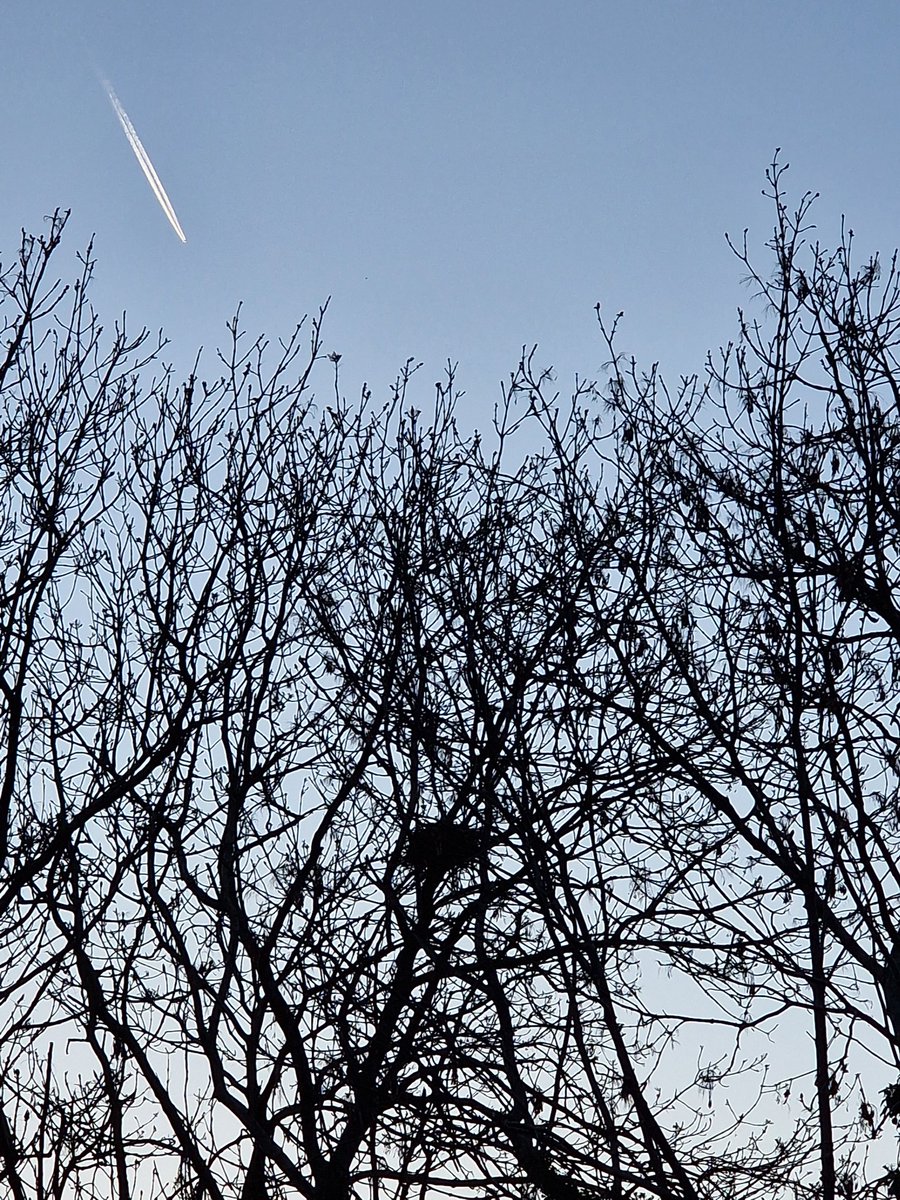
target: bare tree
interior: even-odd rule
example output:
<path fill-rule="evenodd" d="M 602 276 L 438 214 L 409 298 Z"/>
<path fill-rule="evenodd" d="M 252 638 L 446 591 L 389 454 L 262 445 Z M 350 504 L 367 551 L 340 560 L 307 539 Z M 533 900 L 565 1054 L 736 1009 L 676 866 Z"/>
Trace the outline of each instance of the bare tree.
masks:
<path fill-rule="evenodd" d="M 119 805 L 131 786 L 166 756 L 165 744 L 138 750 L 120 778 L 98 770 L 96 739 L 124 681 L 104 672 L 98 656 L 94 601 L 110 574 L 103 569 L 111 549 L 105 540 L 121 491 L 123 456 L 137 403 L 134 376 L 154 358 L 145 334 L 130 340 L 121 328 L 105 343 L 86 296 L 92 268 L 89 252 L 74 286 L 64 289 L 48 275 L 50 261 L 59 244 L 67 216 L 56 213 L 43 237 L 23 236 L 17 260 L 0 274 L 3 346 L 0 367 L 0 549 L 4 574 L 0 588 L 0 722 L 3 756 L 0 784 L 0 928 L 3 946 L 0 992 L 3 1010 L 0 1061 L 0 1154 L 3 1175 L 14 1197 L 61 1195 L 103 1172 L 114 1145 L 125 1147 L 116 1129 L 123 1100 L 113 1094 L 118 1071 L 65 1073 L 53 1051 L 53 1030 L 65 1027 L 58 981 L 72 973 L 67 947 L 48 920 L 48 896 L 75 839 Z M 67 1031 L 85 1037 L 84 1023 Z"/>
<path fill-rule="evenodd" d="M 145 343 L 115 330 L 108 350 L 86 301 L 90 256 L 72 298 L 44 282 L 65 221 L 24 245 L 5 281 L 6 363 L 2 373 L 4 826 L 0 921 L 6 952 L 0 986 L 0 1169 L 12 1196 L 308 1198 L 543 1195 L 551 1200 L 854 1195 L 891 1185 L 879 1139 L 897 1105 L 889 1085 L 884 1117 L 871 1097 L 897 1077 L 895 625 L 896 279 L 851 268 L 848 241 L 833 255 L 803 245 L 809 202 L 790 216 L 775 166 L 775 280 L 750 272 L 770 311 L 677 399 L 619 356 L 610 330 L 611 373 L 562 404 L 530 355 L 509 380 L 483 442 L 458 431 L 452 369 L 426 417 L 414 407 L 415 369 L 409 362 L 387 402 L 342 397 L 336 355 L 323 352 L 321 313 L 278 350 L 245 340 L 236 323 L 213 378 L 177 385 Z"/>
<path fill-rule="evenodd" d="M 878 259 L 854 265 L 850 232 L 833 253 L 812 241 L 811 195 L 791 213 L 784 194 L 784 168 L 777 161 L 768 175 L 776 214 L 771 277 L 752 266 L 746 243 L 735 248 L 764 311 L 756 321 L 741 313 L 739 340 L 709 365 L 705 384 L 689 381 L 671 398 L 655 374 L 642 375 L 613 351 L 608 398 L 616 419 L 621 539 L 617 579 L 621 614 L 614 638 L 620 687 L 610 705 L 633 732 L 639 759 L 665 777 L 663 792 L 638 807 L 649 844 L 642 895 L 672 969 L 698 984 L 746 1046 L 753 1031 L 793 1030 L 779 1061 L 764 1052 L 760 1063 L 783 1100 L 774 1119 L 783 1139 L 795 1107 L 796 1131 L 808 1148 L 786 1182 L 827 1198 L 862 1194 L 866 1186 L 896 1188 L 881 1145 L 867 1172 L 864 1148 L 896 1113 L 898 849 L 897 602 L 900 294 L 895 259 L 882 277 Z M 886 1113 L 879 1120 L 873 1096 L 886 1085 Z M 588 685 L 584 700 L 610 698 Z M 725 1086 L 729 1071 L 717 1067 L 713 1079 Z"/>

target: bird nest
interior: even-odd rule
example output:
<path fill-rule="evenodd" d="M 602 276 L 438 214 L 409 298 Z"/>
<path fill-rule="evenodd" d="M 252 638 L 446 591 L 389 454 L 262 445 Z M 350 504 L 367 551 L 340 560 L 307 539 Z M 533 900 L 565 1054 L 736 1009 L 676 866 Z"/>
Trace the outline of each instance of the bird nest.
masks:
<path fill-rule="evenodd" d="M 482 848 L 482 838 L 479 831 L 446 818 L 437 821 L 421 823 L 409 832 L 403 855 L 404 861 L 418 874 L 425 873 L 442 877 L 470 866 L 478 861 Z"/>

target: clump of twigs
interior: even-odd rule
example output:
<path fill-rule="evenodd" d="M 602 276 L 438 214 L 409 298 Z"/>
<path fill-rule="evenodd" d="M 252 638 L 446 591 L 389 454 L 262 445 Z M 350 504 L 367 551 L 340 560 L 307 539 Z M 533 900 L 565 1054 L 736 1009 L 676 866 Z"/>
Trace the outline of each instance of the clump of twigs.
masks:
<path fill-rule="evenodd" d="M 436 821 L 424 822 L 412 829 L 408 835 L 403 855 L 404 862 L 420 877 L 427 876 L 433 879 L 440 879 L 469 867 L 478 861 L 482 850 L 483 840 L 480 831 L 445 817 Z"/>

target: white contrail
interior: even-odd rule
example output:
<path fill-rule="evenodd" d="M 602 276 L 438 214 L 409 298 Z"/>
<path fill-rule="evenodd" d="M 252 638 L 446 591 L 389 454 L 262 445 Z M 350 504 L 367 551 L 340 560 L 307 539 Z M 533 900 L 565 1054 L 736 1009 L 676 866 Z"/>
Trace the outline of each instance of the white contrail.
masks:
<path fill-rule="evenodd" d="M 133 125 L 108 80 L 102 79 L 102 83 L 128 141 L 154 194 L 173 229 L 183 244 L 187 240 L 173 207 L 146 151 L 143 146 Z"/>

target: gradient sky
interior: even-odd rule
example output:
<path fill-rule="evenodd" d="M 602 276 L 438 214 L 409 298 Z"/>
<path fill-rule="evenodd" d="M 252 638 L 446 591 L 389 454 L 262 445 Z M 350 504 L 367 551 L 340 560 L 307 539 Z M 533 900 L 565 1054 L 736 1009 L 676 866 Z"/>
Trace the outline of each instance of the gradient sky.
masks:
<path fill-rule="evenodd" d="M 200 345 L 215 347 L 240 300 L 246 330 L 276 338 L 332 295 L 326 347 L 342 353 L 342 389 L 352 397 L 365 379 L 382 394 L 408 356 L 424 361 L 421 397 L 426 402 L 448 356 L 458 362 L 467 419 L 485 421 L 523 344 L 539 343 L 539 362 L 556 365 L 559 387 L 568 393 L 575 373 L 595 377 L 604 359 L 593 312 L 597 300 L 609 316 L 624 308 L 622 346 L 674 381 L 735 332 L 735 308 L 750 298 L 722 235 L 750 228 L 751 245 L 761 248 L 771 230 L 772 212 L 760 194 L 775 146 L 782 146 L 794 192 L 821 191 L 816 213 L 822 241 L 833 243 L 845 212 L 863 248 L 891 252 L 899 241 L 900 7 L 895 0 L 755 0 L 481 1 L 377 0 L 154 0 L 5 0 L 0 250 L 8 263 L 23 225 L 33 230 L 56 205 L 73 209 L 63 270 L 94 233 L 98 267 L 93 297 L 107 326 L 126 309 L 130 324 L 163 328 L 172 341 L 168 357 L 182 373 Z M 163 180 L 189 240 L 182 246 L 155 202 L 96 77 L 98 71 L 110 79 Z"/>

